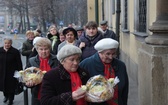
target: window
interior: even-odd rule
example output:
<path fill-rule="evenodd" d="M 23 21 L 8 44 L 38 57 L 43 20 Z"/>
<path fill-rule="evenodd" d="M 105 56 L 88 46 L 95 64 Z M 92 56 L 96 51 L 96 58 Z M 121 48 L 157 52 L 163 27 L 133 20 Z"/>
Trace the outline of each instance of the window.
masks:
<path fill-rule="evenodd" d="M 134 33 L 133 34 L 137 36 L 145 37 L 148 36 L 147 29 L 147 0 L 135 0 L 134 15 L 135 16 L 134 20 L 135 18 L 134 23 Z"/>
<path fill-rule="evenodd" d="M 146 0 L 139 0 L 139 14 L 138 18 L 139 22 L 139 26 L 138 31 L 141 32 L 146 32 L 146 10 L 147 12 L 146 7 Z"/>

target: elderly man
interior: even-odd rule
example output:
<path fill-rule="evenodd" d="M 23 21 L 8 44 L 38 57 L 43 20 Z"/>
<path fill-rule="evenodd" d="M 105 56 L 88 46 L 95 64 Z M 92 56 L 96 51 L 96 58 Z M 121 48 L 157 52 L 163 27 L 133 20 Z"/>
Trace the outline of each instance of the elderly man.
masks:
<path fill-rule="evenodd" d="M 105 38 L 99 41 L 98 41 L 94 47 L 97 51 L 97 53 L 96 53 L 90 57 L 85 59 L 80 63 L 80 67 L 85 69 L 89 71 L 90 76 L 100 75 L 100 74 L 104 76 L 108 79 L 109 78 L 115 78 L 116 76 L 119 78 L 120 82 L 115 86 L 114 91 L 115 89 L 114 96 L 114 97 L 108 101 L 104 103 L 99 103 L 102 105 L 127 105 L 128 93 L 128 78 L 125 64 L 121 61 L 120 60 L 115 58 L 114 56 L 116 56 L 116 51 L 118 47 L 119 43 L 116 41 L 110 38 Z"/>
<path fill-rule="evenodd" d="M 108 22 L 104 20 L 105 21 L 101 21 L 100 23 L 100 27 L 103 31 L 104 35 L 104 38 L 111 38 L 115 40 L 117 40 L 116 34 L 111 30 L 108 29 L 108 25 L 107 24 Z"/>
<path fill-rule="evenodd" d="M 83 27 L 77 27 L 76 29 L 78 36 L 78 38 L 81 36 L 84 31 Z"/>

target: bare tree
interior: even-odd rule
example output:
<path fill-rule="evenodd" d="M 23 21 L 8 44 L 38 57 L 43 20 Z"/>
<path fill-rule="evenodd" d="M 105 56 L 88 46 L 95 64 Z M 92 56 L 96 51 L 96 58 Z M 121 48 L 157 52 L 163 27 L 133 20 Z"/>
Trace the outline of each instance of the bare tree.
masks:
<path fill-rule="evenodd" d="M 37 22 L 38 24 L 37 23 L 38 28 L 39 28 L 46 32 L 47 30 L 47 26 L 50 24 L 60 25 L 59 24 L 60 21 L 63 21 L 65 26 L 66 26 L 70 23 L 74 23 L 81 26 L 85 24 L 87 21 L 87 1 L 85 0 L 2 0 L 4 3 L 9 9 L 11 14 L 18 16 L 17 14 L 19 14 L 20 19 L 19 26 L 19 30 L 21 30 L 30 29 L 30 28 L 32 21 L 29 20 L 33 20 L 33 22 Z"/>

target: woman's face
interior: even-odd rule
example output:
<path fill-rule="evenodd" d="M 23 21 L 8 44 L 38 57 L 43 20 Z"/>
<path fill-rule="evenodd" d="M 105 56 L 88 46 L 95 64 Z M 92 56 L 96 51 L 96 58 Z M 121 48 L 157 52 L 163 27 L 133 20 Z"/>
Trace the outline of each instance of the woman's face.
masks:
<path fill-rule="evenodd" d="M 12 45 L 12 42 L 9 40 L 4 40 L 4 47 L 5 49 L 9 49 Z"/>
<path fill-rule="evenodd" d="M 70 56 L 65 58 L 61 63 L 66 70 L 70 72 L 74 72 L 77 71 L 80 60 L 80 58 L 79 54 L 74 54 L 76 55 L 72 55 Z"/>
<path fill-rule="evenodd" d="M 50 53 L 50 49 L 46 46 L 41 46 L 37 48 L 38 55 L 42 58 L 44 59 L 49 57 Z"/>
<path fill-rule="evenodd" d="M 56 35 L 57 33 L 56 29 L 54 28 L 52 28 L 51 27 L 50 32 L 52 35 Z"/>
<path fill-rule="evenodd" d="M 66 36 L 66 40 L 70 43 L 74 42 L 75 38 L 74 33 L 71 31 L 67 33 Z"/>
<path fill-rule="evenodd" d="M 29 33 L 27 36 L 28 40 L 33 40 L 34 38 L 34 34 L 33 33 Z"/>
<path fill-rule="evenodd" d="M 105 50 L 99 53 L 101 59 L 103 63 L 111 63 L 113 59 L 114 56 L 115 58 L 116 54 L 116 49 L 108 49 L 110 50 Z"/>
<path fill-rule="evenodd" d="M 60 34 L 60 40 L 62 43 L 65 39 L 65 36 L 62 34 Z"/>
<path fill-rule="evenodd" d="M 89 28 L 86 29 L 86 34 L 91 37 L 96 35 L 98 31 L 97 28 L 93 27 Z"/>

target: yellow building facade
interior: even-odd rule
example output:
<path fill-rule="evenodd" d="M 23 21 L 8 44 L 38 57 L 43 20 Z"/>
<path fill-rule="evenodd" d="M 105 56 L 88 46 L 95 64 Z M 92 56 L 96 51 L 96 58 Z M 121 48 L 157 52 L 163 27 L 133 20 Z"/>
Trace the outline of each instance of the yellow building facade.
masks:
<path fill-rule="evenodd" d="M 168 0 L 87 0 L 88 8 L 88 20 L 94 20 L 98 22 L 98 23 L 103 20 L 107 20 L 108 22 L 109 29 L 111 29 L 118 34 L 120 46 L 120 59 L 126 63 L 128 75 L 131 82 L 130 86 L 129 95 L 128 105 L 166 105 L 168 102 L 167 98 L 168 96 L 168 66 L 168 7 Z M 136 101 L 136 104 L 132 104 L 131 100 Z M 131 86 L 134 86 L 135 89 L 133 91 Z"/>

